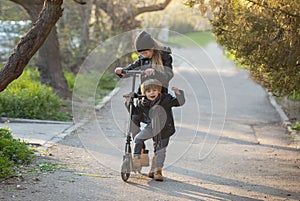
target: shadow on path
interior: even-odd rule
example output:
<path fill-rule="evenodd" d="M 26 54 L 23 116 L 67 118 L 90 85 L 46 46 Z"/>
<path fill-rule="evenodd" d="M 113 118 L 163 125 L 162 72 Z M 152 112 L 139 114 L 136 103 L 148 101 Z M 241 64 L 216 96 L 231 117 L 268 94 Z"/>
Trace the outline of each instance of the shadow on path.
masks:
<path fill-rule="evenodd" d="M 165 182 L 159 182 L 151 180 L 145 185 L 132 182 L 127 182 L 130 184 L 147 191 L 151 191 L 157 193 L 161 195 L 165 195 L 169 197 L 173 197 L 174 200 L 179 200 L 180 198 L 184 199 L 197 201 L 216 200 L 237 200 L 258 201 L 262 199 L 256 199 L 245 196 L 236 195 L 229 193 L 214 190 L 202 187 L 189 183 L 168 178 L 165 178 Z"/>
<path fill-rule="evenodd" d="M 294 192 L 282 189 L 280 189 L 264 185 L 254 184 L 248 183 L 238 180 L 226 178 L 210 174 L 205 174 L 191 170 L 189 170 L 179 167 L 171 166 L 173 167 L 168 168 L 168 171 L 174 172 L 181 175 L 188 175 L 184 173 L 186 172 L 190 172 L 188 176 L 191 176 L 200 180 L 205 181 L 211 182 L 218 185 L 222 185 L 231 186 L 236 188 L 240 188 L 245 190 L 264 194 L 267 195 L 271 195 L 285 198 L 290 197 L 290 198 L 294 197 L 299 199 L 300 197 L 300 192 Z M 239 200 L 235 195 L 235 200 Z M 221 195 L 223 194 L 225 193 L 221 193 Z"/>

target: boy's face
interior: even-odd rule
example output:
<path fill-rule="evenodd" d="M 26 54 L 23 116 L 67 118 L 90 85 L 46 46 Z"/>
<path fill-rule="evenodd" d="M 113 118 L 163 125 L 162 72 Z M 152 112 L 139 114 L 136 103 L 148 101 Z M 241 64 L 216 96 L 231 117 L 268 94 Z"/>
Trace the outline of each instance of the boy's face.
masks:
<path fill-rule="evenodd" d="M 145 58 L 151 59 L 153 55 L 153 49 L 148 49 L 150 50 L 146 50 L 139 53 L 141 55 Z"/>
<path fill-rule="evenodd" d="M 159 94 L 159 90 L 155 88 L 151 88 L 147 90 L 146 89 L 145 94 L 148 100 L 152 101 L 156 99 L 157 98 Z"/>

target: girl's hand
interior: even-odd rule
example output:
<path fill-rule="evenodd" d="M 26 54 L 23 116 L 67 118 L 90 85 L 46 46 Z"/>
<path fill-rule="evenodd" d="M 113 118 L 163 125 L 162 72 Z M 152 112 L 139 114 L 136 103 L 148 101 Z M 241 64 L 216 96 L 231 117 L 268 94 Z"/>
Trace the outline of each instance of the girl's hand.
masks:
<path fill-rule="evenodd" d="M 180 95 L 180 90 L 176 87 L 172 87 L 172 90 L 176 93 L 174 94 Z"/>
<path fill-rule="evenodd" d="M 149 69 L 146 69 L 144 73 L 146 74 L 143 76 L 147 77 L 153 75 L 154 75 L 155 71 L 155 69 L 151 68 L 147 68 Z"/>
<path fill-rule="evenodd" d="M 123 68 L 121 67 L 116 67 L 118 68 L 114 68 L 116 69 L 114 70 L 117 75 L 119 75 L 123 76 L 125 74 L 122 74 L 122 72 Z"/>

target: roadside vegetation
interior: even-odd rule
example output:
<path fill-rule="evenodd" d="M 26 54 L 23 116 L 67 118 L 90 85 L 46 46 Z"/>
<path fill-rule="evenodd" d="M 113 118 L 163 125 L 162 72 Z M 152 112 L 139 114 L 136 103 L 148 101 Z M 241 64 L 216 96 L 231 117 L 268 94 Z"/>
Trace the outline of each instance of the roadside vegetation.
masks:
<path fill-rule="evenodd" d="M 34 157 L 33 153 L 34 153 L 32 149 L 25 144 L 25 142 L 23 142 L 18 139 L 14 139 L 12 135 L 12 134 L 8 128 L 0 128 L 0 179 L 6 179 L 17 175 L 20 167 L 27 165 L 31 162 Z"/>
<path fill-rule="evenodd" d="M 0 128 L 0 181 L 9 180 L 20 176 L 25 174 L 29 172 L 53 172 L 57 170 L 62 168 L 66 168 L 66 166 L 62 164 L 53 163 L 49 162 L 33 162 L 36 158 L 35 153 L 35 149 L 26 145 L 27 144 L 19 139 L 13 138 L 13 133 L 7 128 Z"/>
<path fill-rule="evenodd" d="M 0 93 L 0 113 L 2 117 L 16 118 L 35 119 L 48 120 L 71 121 L 72 117 L 71 105 L 70 101 L 61 99 L 53 92 L 52 88 L 41 83 L 39 79 L 39 73 L 37 69 L 32 67 L 30 67 L 24 71 L 21 77 L 8 86 L 6 90 Z M 105 73 L 101 78 L 96 92 L 95 99 L 96 104 L 100 102 L 104 96 L 105 96 L 115 87 L 117 80 L 115 76 L 111 73 Z M 70 91 L 72 91 L 76 76 L 71 72 L 65 74 Z"/>
<path fill-rule="evenodd" d="M 2 117 L 19 118 L 31 119 L 64 120 L 70 120 L 71 118 L 70 111 L 62 112 L 61 108 L 66 107 L 57 95 L 53 92 L 52 88 L 47 86 L 40 83 L 39 78 L 39 73 L 36 69 L 28 68 L 23 73 L 19 79 L 15 80 L 12 84 L 8 86 L 6 90 L 0 93 L 0 113 Z"/>

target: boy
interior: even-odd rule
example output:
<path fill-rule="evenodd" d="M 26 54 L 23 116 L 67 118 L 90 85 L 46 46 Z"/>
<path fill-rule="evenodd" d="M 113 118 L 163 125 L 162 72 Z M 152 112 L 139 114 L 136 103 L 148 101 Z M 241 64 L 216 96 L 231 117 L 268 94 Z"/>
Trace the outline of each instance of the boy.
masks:
<path fill-rule="evenodd" d="M 141 161 L 140 157 L 144 142 L 148 139 L 153 138 L 154 143 L 154 147 L 155 157 L 153 158 L 150 171 L 148 175 L 150 177 L 157 181 L 163 181 L 162 170 L 164 163 L 166 155 L 166 149 L 169 143 L 169 139 L 175 132 L 174 120 L 173 118 L 172 107 L 177 107 L 183 105 L 185 101 L 184 95 L 183 91 L 175 87 L 171 88 L 175 93 L 176 97 L 166 93 L 161 93 L 162 87 L 162 83 L 155 79 L 149 79 L 144 82 L 141 86 L 141 93 L 146 96 L 136 104 L 138 105 L 133 106 L 133 114 L 138 115 L 144 116 L 146 119 L 146 124 L 145 128 L 138 133 L 135 137 L 135 145 L 134 150 L 133 165 L 135 170 L 140 170 L 141 166 Z M 128 101 L 126 104 L 128 105 Z"/>

